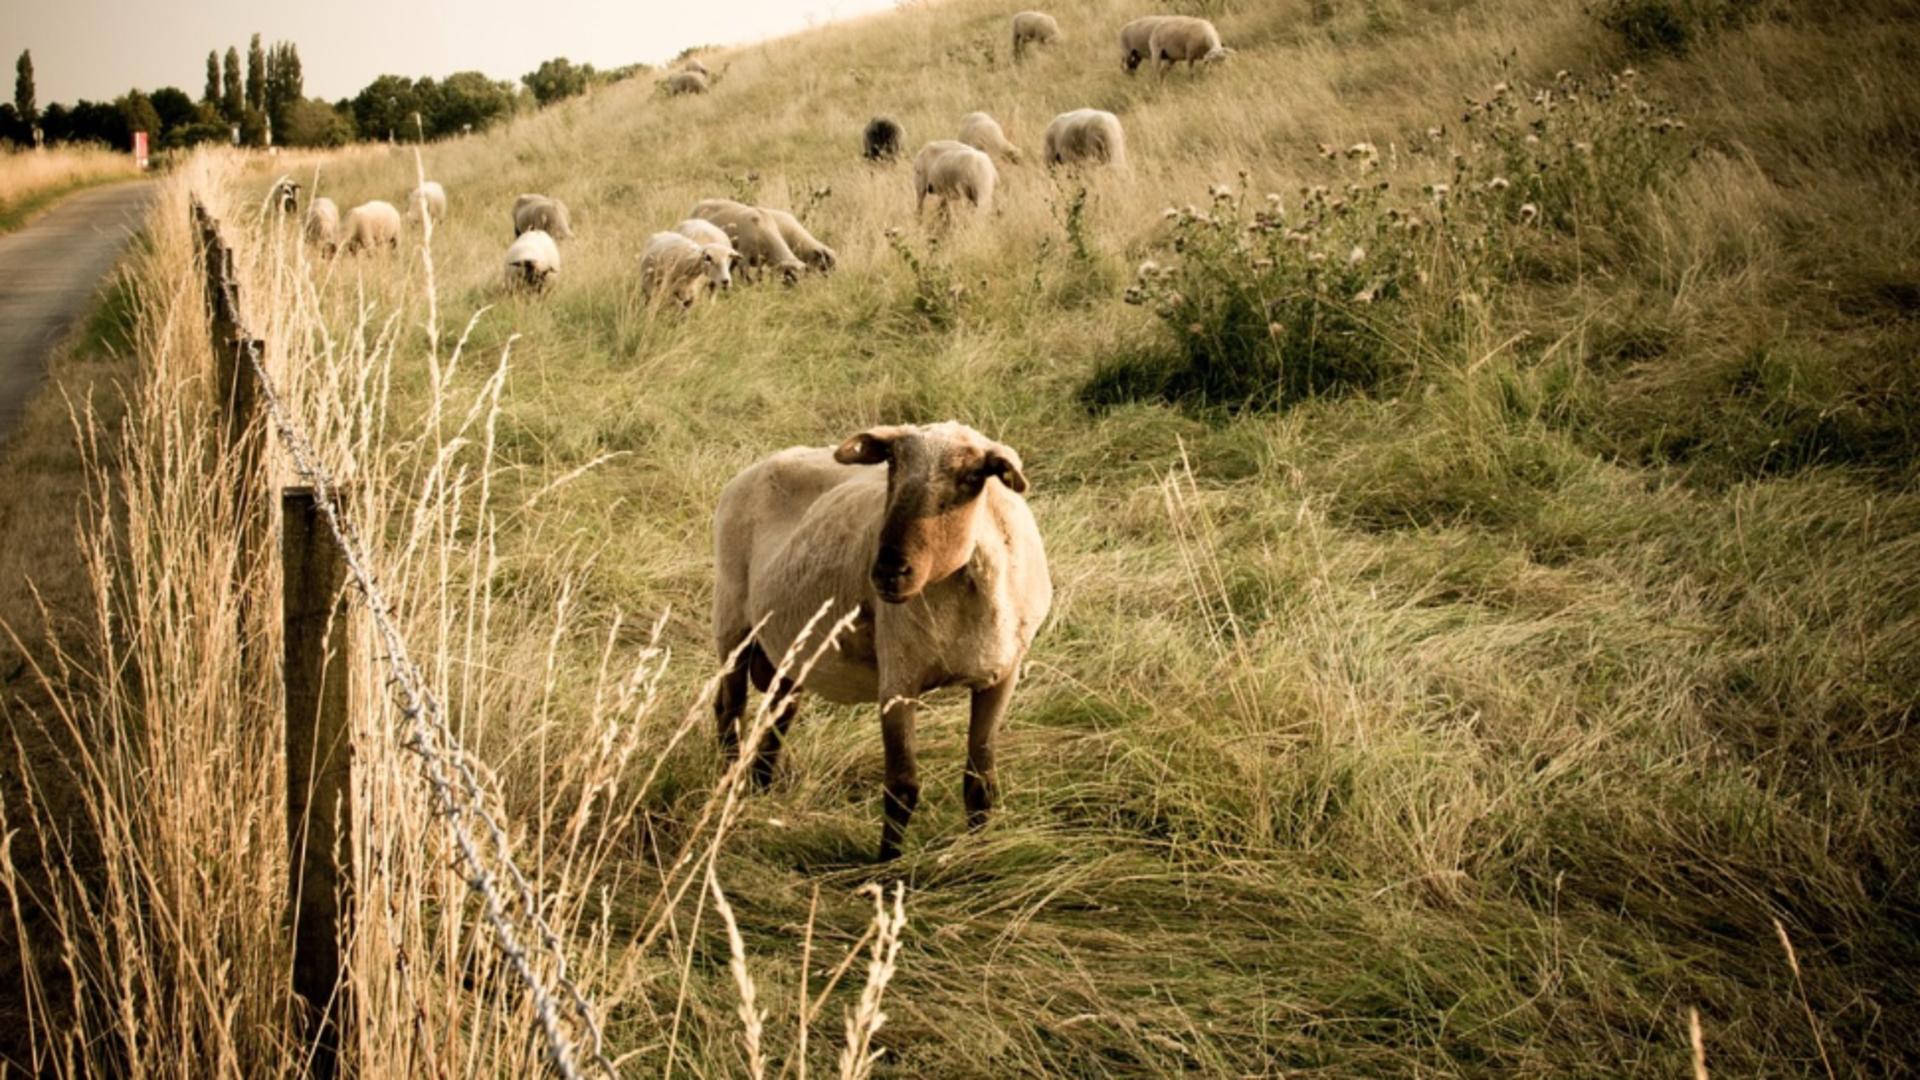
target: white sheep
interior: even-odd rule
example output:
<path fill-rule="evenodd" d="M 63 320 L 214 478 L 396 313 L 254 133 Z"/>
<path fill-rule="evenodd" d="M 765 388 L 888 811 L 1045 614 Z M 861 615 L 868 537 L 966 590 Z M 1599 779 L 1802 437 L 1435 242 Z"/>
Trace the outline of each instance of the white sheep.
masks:
<path fill-rule="evenodd" d="M 708 92 L 710 86 L 709 77 L 699 71 L 683 70 L 672 73 L 665 78 L 662 85 L 666 93 L 671 96 L 686 94 L 703 94 Z"/>
<path fill-rule="evenodd" d="M 437 181 L 428 180 L 423 182 L 409 194 L 408 202 L 407 219 L 411 221 L 419 220 L 423 211 L 430 212 L 434 223 L 444 222 L 447 212 L 447 197 L 443 186 Z"/>
<path fill-rule="evenodd" d="M 715 198 L 698 202 L 687 216 L 712 222 L 725 232 L 733 248 L 741 255 L 743 276 L 750 278 L 763 268 L 779 273 L 788 285 L 796 283 L 806 268 L 786 242 L 778 225 L 759 209 L 732 200 Z"/>
<path fill-rule="evenodd" d="M 802 689 L 838 703 L 878 702 L 885 753 L 883 860 L 895 857 L 920 793 L 912 732 L 921 697 L 944 686 L 965 686 L 972 695 L 963 791 L 969 826 L 984 825 L 997 791 L 993 741 L 1031 644 L 1051 605 L 1052 590 L 1042 538 L 1022 494 L 1029 488 L 1017 453 L 961 423 L 931 425 L 876 427 L 833 447 L 784 449 L 742 471 L 723 489 L 715 509 L 715 646 L 726 664 L 714 703 L 719 738 L 729 758 L 737 756 L 748 681 L 782 699 L 770 730 L 754 751 L 753 776 L 768 784 Z M 776 666 L 824 604 L 828 611 L 799 653 L 813 656 L 826 626 L 851 613 L 853 622 L 819 658 L 800 685 L 774 684 Z"/>
<path fill-rule="evenodd" d="M 1002 128 L 994 118 L 985 112 L 971 112 L 961 119 L 958 141 L 1015 165 L 1021 161 L 1021 152 L 1007 138 Z"/>
<path fill-rule="evenodd" d="M 817 240 L 789 211 L 763 206 L 758 208 L 778 230 L 782 238 L 796 257 L 813 269 L 823 274 L 830 273 L 837 263 L 837 255 L 834 250 Z"/>
<path fill-rule="evenodd" d="M 551 279 L 559 273 L 561 264 L 558 246 L 553 237 L 544 230 L 535 229 L 520 233 L 508 248 L 505 258 L 505 281 L 509 290 L 524 288 L 540 291 L 551 285 Z"/>
<path fill-rule="evenodd" d="M 651 305 L 671 296 L 683 308 L 691 307 L 704 293 L 731 288 L 731 269 L 739 256 L 725 241 L 701 243 L 675 231 L 654 233 L 644 248 L 640 260 L 642 292 Z"/>
<path fill-rule="evenodd" d="M 725 231 L 710 221 L 698 218 L 688 218 L 678 223 L 673 231 L 699 244 L 717 243 L 731 246 L 731 242 Z"/>
<path fill-rule="evenodd" d="M 1097 109 L 1083 108 L 1058 115 L 1049 124 L 1044 133 L 1044 152 L 1047 165 L 1071 165 L 1087 162 L 1102 163 L 1124 168 L 1126 161 L 1124 132 L 1117 117 L 1112 113 Z"/>
<path fill-rule="evenodd" d="M 304 221 L 304 233 L 307 244 L 327 256 L 333 255 L 338 248 L 341 220 L 337 206 L 331 198 L 319 197 L 312 200 Z"/>
<path fill-rule="evenodd" d="M 341 248 L 349 254 L 383 245 L 394 249 L 398 248 L 402 225 L 400 212 L 389 202 L 374 200 L 355 207 L 349 211 L 342 223 L 341 232 Z"/>
<path fill-rule="evenodd" d="M 1149 41 L 1149 54 L 1154 57 L 1159 75 L 1163 77 L 1178 62 L 1187 62 L 1191 74 L 1198 63 L 1216 63 L 1225 59 L 1233 51 L 1222 46 L 1218 32 L 1211 22 L 1202 18 L 1182 16 L 1165 17 L 1152 31 Z"/>
<path fill-rule="evenodd" d="M 1123 69 L 1130 74 L 1145 60 L 1151 57 L 1151 35 L 1158 26 L 1174 16 L 1147 16 L 1130 21 L 1122 28 L 1120 39 Z"/>
<path fill-rule="evenodd" d="M 964 198 L 971 205 L 982 210 L 989 209 L 997 179 L 997 172 L 989 155 L 961 142 L 950 140 L 939 140 L 926 144 L 916 156 L 914 163 L 914 184 L 916 196 L 916 214 L 923 212 L 927 196 L 932 195 L 940 198 L 943 212 L 949 209 L 956 199 Z"/>
<path fill-rule="evenodd" d="M 573 233 L 570 226 L 570 218 L 566 205 L 558 199 L 539 194 L 522 194 L 517 198 L 512 211 L 515 236 L 534 229 L 545 231 L 556 240 L 572 239 Z"/>
<path fill-rule="evenodd" d="M 1020 59 L 1027 44 L 1053 44 L 1062 39 L 1058 24 L 1053 16 L 1039 11 L 1024 11 L 1014 15 L 1012 19 L 1012 52 L 1015 59 Z"/>

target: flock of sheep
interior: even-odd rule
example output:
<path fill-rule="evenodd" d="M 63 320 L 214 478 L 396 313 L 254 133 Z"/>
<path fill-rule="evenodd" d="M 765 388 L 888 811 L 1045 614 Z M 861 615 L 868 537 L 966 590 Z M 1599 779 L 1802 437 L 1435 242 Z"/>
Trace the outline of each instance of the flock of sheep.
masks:
<path fill-rule="evenodd" d="M 832 448 L 794 447 L 744 469 L 723 490 L 716 505 L 714 635 L 724 671 L 715 700 L 718 735 L 730 758 L 737 758 L 748 681 L 780 701 L 770 730 L 752 751 L 754 779 L 769 783 L 801 689 L 777 663 L 840 619 L 838 635 L 805 676 L 804 689 L 832 701 L 880 703 L 885 758 L 882 859 L 895 857 L 920 793 L 913 744 L 914 714 L 924 694 L 961 685 L 972 691 L 964 796 L 969 825 L 983 824 L 995 798 L 994 736 L 1052 594 L 1043 542 L 1023 496 L 1027 483 L 1018 453 L 962 424 L 873 427 Z M 831 273 L 837 256 L 788 211 L 715 198 L 699 201 L 674 228 L 652 234 L 639 257 L 641 287 L 650 304 L 672 301 L 684 307 L 733 283 L 775 273 L 791 285 L 805 272 Z M 974 111 L 963 118 L 956 138 L 927 142 L 912 159 L 918 213 L 929 197 L 986 209 L 998 180 L 995 162 L 1018 163 L 1022 155 L 991 115 Z M 504 259 L 508 288 L 543 290 L 561 269 L 559 242 L 573 236 L 565 203 L 543 194 L 519 196 L 511 212 L 515 237 Z M 1175 63 L 1208 64 L 1229 56 L 1211 22 L 1187 16 L 1153 16 L 1128 22 L 1120 33 L 1123 67 L 1130 73 L 1151 58 L 1163 77 Z M 398 247 L 403 218 L 391 203 L 376 200 L 354 207 L 343 219 L 333 201 L 315 197 L 304 220 L 307 242 L 326 254 Z M 1044 131 L 1044 160 L 1050 165 L 1125 165 L 1125 137 L 1116 115 L 1089 107 L 1057 115 Z M 1030 10 L 1012 18 L 1014 55 L 1062 40 L 1056 19 Z M 901 157 L 904 135 L 898 122 L 879 116 L 864 129 L 864 154 L 875 162 Z M 444 219 L 448 201 L 442 185 L 426 180 L 409 195 L 407 218 Z M 695 59 L 662 81 L 668 94 L 706 93 L 711 74 Z M 289 211 L 297 208 L 297 186 L 283 179 L 273 195 Z"/>

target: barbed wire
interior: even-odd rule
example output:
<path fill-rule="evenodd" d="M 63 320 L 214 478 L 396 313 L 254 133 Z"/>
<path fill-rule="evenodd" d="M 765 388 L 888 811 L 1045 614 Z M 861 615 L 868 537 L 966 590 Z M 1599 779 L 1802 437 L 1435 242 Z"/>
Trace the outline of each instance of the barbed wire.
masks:
<path fill-rule="evenodd" d="M 338 487 L 320 460 L 320 456 L 277 393 L 262 361 L 260 340 L 247 333 L 233 343 L 246 356 L 271 421 L 299 477 L 312 488 L 315 503 L 337 541 L 349 574 L 362 596 L 392 672 L 387 684 L 399 693 L 398 707 L 412 730 L 402 745 L 418 756 L 438 815 L 444 819 L 463 866 L 465 882 L 480 898 L 500 948 L 527 987 L 556 1071 L 567 1080 L 577 1080 L 580 1075 L 552 995 L 546 990 L 494 884 L 499 874 L 488 866 L 464 819 L 477 820 L 483 827 L 523 915 L 538 936 L 535 947 L 551 956 L 556 981 L 591 1040 L 591 1061 L 609 1078 L 619 1074 L 605 1052 L 603 1035 L 590 1002 L 571 975 L 562 940 L 542 915 L 535 888 L 512 857 L 510 837 L 485 806 L 485 790 L 468 759 L 469 755 L 448 725 L 443 708 L 412 657 L 391 613 L 356 525 L 341 509 L 334 495 Z M 219 278 L 225 301 L 239 325 L 238 289 L 222 268 Z"/>

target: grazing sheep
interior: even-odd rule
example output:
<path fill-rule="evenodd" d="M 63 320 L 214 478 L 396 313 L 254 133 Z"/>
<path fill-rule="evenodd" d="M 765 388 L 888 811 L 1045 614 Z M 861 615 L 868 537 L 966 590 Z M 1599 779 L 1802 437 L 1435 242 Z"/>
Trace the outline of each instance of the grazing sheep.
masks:
<path fill-rule="evenodd" d="M 999 157 L 1012 165 L 1021 161 L 1021 151 L 1007 139 L 1002 128 L 989 114 L 982 112 L 972 112 L 963 117 L 958 134 L 959 141 L 992 156 Z"/>
<path fill-rule="evenodd" d="M 270 190 L 268 198 L 268 205 L 287 213 L 295 212 L 298 208 L 298 197 L 302 187 L 299 183 L 288 177 L 282 177 L 276 181 Z"/>
<path fill-rule="evenodd" d="M 837 448 L 791 447 L 742 470 L 721 492 L 715 511 L 715 642 L 726 668 L 714 701 L 719 740 L 730 758 L 737 755 L 748 680 L 767 693 L 777 674 L 776 665 L 823 604 L 832 604 L 799 655 L 812 656 L 828 624 L 852 612 L 854 621 L 818 659 L 799 687 L 785 679 L 771 691 L 779 702 L 773 725 L 754 751 L 753 776 L 763 787 L 770 780 L 801 689 L 839 703 L 878 702 L 886 757 L 881 860 L 895 858 L 920 793 L 912 732 L 921 696 L 944 686 L 964 686 L 972 692 L 964 798 L 970 827 L 984 825 L 995 798 L 994 735 L 1011 698 L 1022 661 L 1050 607 L 1052 591 L 1042 539 L 1022 494 L 1028 487 L 1017 453 L 962 424 L 878 427 L 849 438 Z"/>
<path fill-rule="evenodd" d="M 326 256 L 331 256 L 337 251 L 341 221 L 337 206 L 331 198 L 321 197 L 312 200 L 304 222 L 304 233 L 307 243 Z"/>
<path fill-rule="evenodd" d="M 1087 108 L 1060 114 L 1048 125 L 1044 135 L 1044 153 L 1047 165 L 1069 165 L 1091 162 L 1123 167 L 1126 161 L 1124 133 L 1117 117 L 1106 111 Z"/>
<path fill-rule="evenodd" d="M 447 212 L 447 198 L 444 188 L 438 181 L 424 181 L 411 192 L 408 199 L 407 219 L 411 221 L 421 219 L 423 210 L 430 213 L 434 222 L 441 222 L 445 220 Z"/>
<path fill-rule="evenodd" d="M 711 80 L 712 72 L 699 59 L 689 57 L 681 65 L 682 70 L 694 72 Z"/>
<path fill-rule="evenodd" d="M 1012 16 L 1012 50 L 1015 60 L 1021 58 L 1027 43 L 1050 44 L 1058 42 L 1061 36 L 1057 22 L 1052 15 L 1036 11 L 1025 11 Z"/>
<path fill-rule="evenodd" d="M 640 269 L 643 294 L 651 305 L 669 296 L 678 301 L 682 308 L 690 308 L 703 293 L 731 288 L 731 268 L 739 256 L 726 242 L 698 242 L 677 231 L 654 233 L 640 256 Z"/>
<path fill-rule="evenodd" d="M 731 246 L 731 242 L 725 231 L 711 222 L 700 218 L 688 218 L 677 224 L 673 231 L 699 244 L 717 243 Z"/>
<path fill-rule="evenodd" d="M 1145 60 L 1152 56 L 1151 47 L 1151 34 L 1161 24 L 1174 16 L 1147 16 L 1130 21 L 1122 28 L 1120 40 L 1124 70 L 1130 74 Z"/>
<path fill-rule="evenodd" d="M 508 290 L 522 288 L 543 292 L 560 270 L 561 262 L 558 246 L 553 237 L 544 230 L 535 229 L 520 233 L 508 248 L 505 259 L 505 279 Z"/>
<path fill-rule="evenodd" d="M 383 245 L 397 250 L 401 231 L 401 216 L 397 209 L 388 202 L 376 200 L 358 205 L 348 212 L 342 224 L 341 248 L 349 254 Z"/>
<path fill-rule="evenodd" d="M 708 92 L 710 85 L 708 76 L 698 71 L 682 70 L 670 74 L 662 83 L 666 93 L 671 96 L 686 94 L 703 94 Z"/>
<path fill-rule="evenodd" d="M 762 267 L 779 273 L 787 285 L 795 284 L 807 267 L 796 256 L 785 240 L 778 225 L 759 209 L 732 200 L 715 198 L 704 200 L 694 206 L 689 216 L 711 222 L 723 229 L 735 251 L 741 256 L 742 275 L 750 280 Z"/>
<path fill-rule="evenodd" d="M 515 235 L 536 229 L 547 232 L 555 240 L 571 239 L 573 235 L 568 211 L 564 203 L 557 199 L 537 194 L 522 194 L 516 200 L 512 213 Z"/>
<path fill-rule="evenodd" d="M 1210 21 L 1197 17 L 1176 16 L 1164 18 L 1152 31 L 1149 41 L 1149 54 L 1155 58 L 1158 73 L 1162 78 L 1178 62 L 1187 62 L 1191 74 L 1197 63 L 1215 63 L 1225 59 L 1232 51 L 1222 46 L 1218 32 Z"/>
<path fill-rule="evenodd" d="M 956 198 L 964 198 L 972 205 L 983 210 L 989 209 L 998 173 L 988 155 L 961 142 L 950 140 L 938 140 L 925 145 L 916 156 L 914 163 L 914 184 L 916 196 L 916 214 L 922 213 L 928 195 L 940 196 L 943 211 L 949 208 Z"/>
<path fill-rule="evenodd" d="M 833 249 L 820 242 L 788 211 L 764 206 L 758 208 L 778 230 L 782 238 L 796 257 L 813 269 L 823 274 L 830 273 L 836 265 L 837 256 Z"/>
<path fill-rule="evenodd" d="M 886 116 L 871 119 L 864 132 L 864 156 L 868 161 L 893 160 L 903 152 L 903 133 L 899 124 Z"/>
<path fill-rule="evenodd" d="M 519 233 L 507 247 L 507 288 L 530 288 L 539 293 L 553 283 L 553 277 L 561 272 L 561 247 L 545 229 L 529 229 L 524 233 Z"/>

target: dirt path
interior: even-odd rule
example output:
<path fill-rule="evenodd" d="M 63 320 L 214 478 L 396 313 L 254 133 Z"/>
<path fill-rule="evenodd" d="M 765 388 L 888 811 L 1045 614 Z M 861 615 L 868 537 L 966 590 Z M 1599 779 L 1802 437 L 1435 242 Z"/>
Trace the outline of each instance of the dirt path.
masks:
<path fill-rule="evenodd" d="M 27 402 L 44 375 L 52 351 L 92 303 L 104 279 L 132 239 L 142 213 L 155 191 L 151 181 L 137 181 L 84 191 L 65 200 L 15 232 L 0 236 L 0 443 L 4 443 L 18 423 Z"/>

